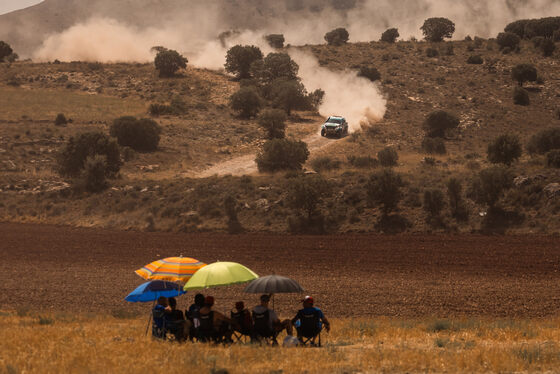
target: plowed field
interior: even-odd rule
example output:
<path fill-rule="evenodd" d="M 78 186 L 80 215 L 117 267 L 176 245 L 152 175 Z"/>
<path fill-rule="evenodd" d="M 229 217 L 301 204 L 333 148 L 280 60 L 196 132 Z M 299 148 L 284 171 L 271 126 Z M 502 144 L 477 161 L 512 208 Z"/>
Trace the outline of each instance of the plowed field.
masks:
<path fill-rule="evenodd" d="M 560 247 L 558 238 L 550 237 L 407 235 L 399 236 L 355 235 L 316 237 L 260 234 L 239 236 L 212 234 L 184 234 L 124 232 L 35 225 L 0 224 L 0 309 L 21 309 L 86 313 L 112 312 L 126 307 L 139 312 L 146 310 L 147 306 L 130 305 L 123 300 L 126 294 L 143 281 L 133 271 L 158 258 L 180 255 L 196 258 L 207 263 L 219 260 L 241 262 L 261 275 L 274 273 L 293 277 L 315 298 L 318 306 L 331 316 L 397 316 L 410 318 L 432 316 L 544 317 L 558 314 L 560 307 Z M 216 309 L 227 311 L 237 299 L 244 299 L 250 305 L 256 303 L 257 296 L 242 293 L 243 286 L 209 290 L 217 299 Z M 299 307 L 298 299 L 302 295 L 276 295 L 276 308 L 287 316 Z M 193 298 L 188 296 L 180 302 L 182 307 Z"/>

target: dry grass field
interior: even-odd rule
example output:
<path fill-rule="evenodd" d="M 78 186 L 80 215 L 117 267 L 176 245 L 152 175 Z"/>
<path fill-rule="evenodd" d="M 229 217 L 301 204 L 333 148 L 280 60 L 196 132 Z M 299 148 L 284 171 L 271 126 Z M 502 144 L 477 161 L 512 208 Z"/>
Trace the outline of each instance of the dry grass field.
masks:
<path fill-rule="evenodd" d="M 181 344 L 155 341 L 144 335 L 146 318 L 117 318 L 100 315 L 88 316 L 62 313 L 22 316 L 3 311 L 0 315 L 0 373 L 181 373 L 195 371 L 199 373 L 341 373 L 452 373 L 490 372 L 495 373 L 519 373 L 556 372 L 560 364 L 560 320 L 465 319 L 461 320 L 415 320 L 382 318 L 368 319 L 334 319 L 331 333 L 323 335 L 323 348 L 283 348 L 241 344 L 224 347 L 192 343 Z"/>

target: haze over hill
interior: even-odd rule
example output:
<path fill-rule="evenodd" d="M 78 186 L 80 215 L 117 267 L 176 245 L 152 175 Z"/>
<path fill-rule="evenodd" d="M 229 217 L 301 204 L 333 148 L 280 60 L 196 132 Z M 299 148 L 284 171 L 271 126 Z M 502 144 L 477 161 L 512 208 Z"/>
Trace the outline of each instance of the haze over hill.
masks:
<path fill-rule="evenodd" d="M 45 2 L 23 10 L 0 16 L 0 40 L 5 40 L 12 44 L 20 55 L 45 59 L 54 58 L 53 47 L 74 49 L 78 46 L 94 49 L 89 56 L 80 56 L 79 51 L 73 56 L 61 56 L 87 59 L 110 60 L 112 56 L 106 53 L 96 55 L 102 46 L 95 46 L 96 40 L 121 47 L 129 43 L 134 43 L 138 49 L 153 45 L 160 44 L 186 51 L 200 50 L 208 40 L 214 40 L 220 32 L 230 29 L 251 30 L 258 31 L 259 35 L 265 32 L 280 32 L 285 34 L 288 44 L 322 43 L 324 33 L 333 28 L 342 26 L 349 29 L 352 41 L 378 40 L 380 32 L 389 27 L 398 27 L 402 37 L 420 36 L 419 28 L 425 18 L 433 16 L 444 16 L 453 20 L 457 25 L 456 37 L 460 38 L 468 34 L 489 37 L 502 30 L 506 23 L 515 19 L 539 17 L 560 13 L 560 2 L 553 0 L 471 0 L 458 3 L 452 0 L 405 0 L 397 3 L 387 0 L 347 0 L 343 1 L 301 0 L 210 0 L 124 0 L 116 2 L 111 0 L 46 0 Z M 147 50 L 140 56 L 136 51 L 124 50 L 131 53 L 129 60 L 145 60 L 150 57 Z M 37 54 L 37 50 L 50 36 L 50 43 Z M 76 28 L 72 29 L 73 33 L 63 32 L 76 25 L 79 32 L 76 36 Z"/>

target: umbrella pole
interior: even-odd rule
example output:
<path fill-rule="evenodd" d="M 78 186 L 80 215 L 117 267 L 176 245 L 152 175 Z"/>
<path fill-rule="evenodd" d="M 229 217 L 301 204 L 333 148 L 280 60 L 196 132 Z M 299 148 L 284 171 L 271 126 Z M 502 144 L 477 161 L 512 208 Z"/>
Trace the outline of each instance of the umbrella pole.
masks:
<path fill-rule="evenodd" d="M 149 328 L 153 313 L 153 309 L 155 304 L 155 299 L 152 305 L 152 308 L 151 308 L 148 321 L 145 334 L 147 336 L 149 329 Z"/>

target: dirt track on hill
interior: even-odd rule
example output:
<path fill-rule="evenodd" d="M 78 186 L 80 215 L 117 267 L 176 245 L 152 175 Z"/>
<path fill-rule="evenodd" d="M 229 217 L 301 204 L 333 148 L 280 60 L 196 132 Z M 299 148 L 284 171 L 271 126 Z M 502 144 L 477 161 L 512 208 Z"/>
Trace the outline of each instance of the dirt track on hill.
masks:
<path fill-rule="evenodd" d="M 243 263 L 262 275 L 273 273 L 294 277 L 317 300 L 317 304 L 332 316 L 387 316 L 414 317 L 437 316 L 545 317 L 558 314 L 560 307 L 560 247 L 555 237 L 510 237 L 411 235 L 398 236 L 356 235 L 320 237 L 286 236 L 263 234 L 232 236 L 217 234 L 181 234 L 125 232 L 36 225 L 0 224 L 0 253 L 1 257 L 0 310 L 15 309 L 46 310 L 68 312 L 107 312 L 130 307 L 122 298 L 143 281 L 132 271 L 158 258 L 176 255 L 191 256 L 209 263 L 217 260 Z M 242 285 L 230 288 L 214 289 L 209 292 L 217 297 L 217 309 L 226 310 L 238 299 L 244 299 L 251 306 L 258 296 L 242 294 Z M 277 295 L 276 306 L 285 315 L 291 315 L 299 305 L 300 295 Z M 134 306 L 132 310 L 145 311 L 147 306 Z"/>

